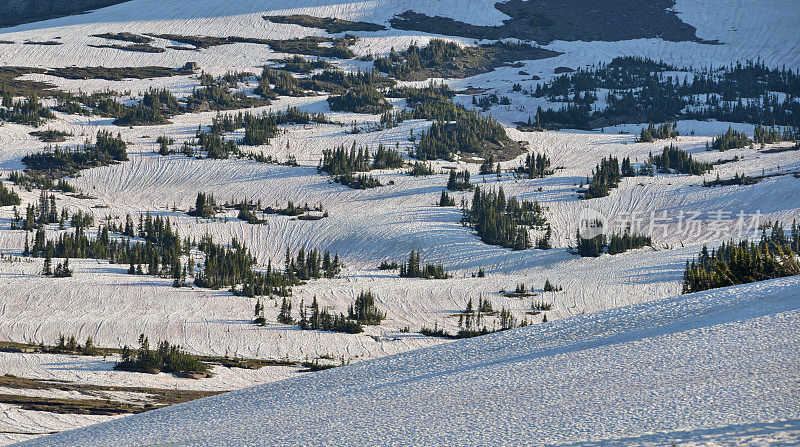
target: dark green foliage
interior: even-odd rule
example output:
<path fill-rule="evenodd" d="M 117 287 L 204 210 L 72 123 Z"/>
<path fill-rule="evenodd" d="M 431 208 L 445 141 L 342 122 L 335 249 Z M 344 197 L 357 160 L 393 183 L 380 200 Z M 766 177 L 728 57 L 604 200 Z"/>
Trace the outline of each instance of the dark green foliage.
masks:
<path fill-rule="evenodd" d="M 379 325 L 385 317 L 385 313 L 381 312 L 377 307 L 375 303 L 375 297 L 371 291 L 361 291 L 355 301 L 353 305 L 351 305 L 348 311 L 348 319 L 352 320 L 363 325 Z"/>
<path fill-rule="evenodd" d="M 96 141 L 93 145 L 87 140 L 83 147 L 69 148 L 61 148 L 56 146 L 53 152 L 42 152 L 26 156 L 22 160 L 26 165 L 31 176 L 46 176 L 52 178 L 67 176 L 71 175 L 81 170 L 115 163 L 128 160 L 126 143 L 122 140 L 119 134 L 115 137 L 110 132 L 102 130 L 97 132 Z"/>
<path fill-rule="evenodd" d="M 671 144 L 665 147 L 660 155 L 650 155 L 649 163 L 657 167 L 660 173 L 670 173 L 674 171 L 681 174 L 700 175 L 710 171 L 714 166 L 709 163 L 694 161 L 691 155 Z"/>
<path fill-rule="evenodd" d="M 601 234 L 590 238 L 583 238 L 578 230 L 576 237 L 577 241 L 577 250 L 581 257 L 598 257 L 602 253 L 606 243 L 605 235 Z"/>
<path fill-rule="evenodd" d="M 40 229 L 45 225 L 59 222 L 59 213 L 54 194 L 48 194 L 47 190 L 42 189 L 37 203 L 27 205 L 24 219 L 18 215 L 15 207 L 15 215 L 11 222 L 11 229 L 23 229 L 29 231 L 35 229 Z M 44 240 L 39 247 L 44 251 Z M 64 216 L 64 221 L 69 217 Z"/>
<path fill-rule="evenodd" d="M 428 162 L 428 164 L 422 162 L 416 161 L 409 172 L 409 175 L 417 177 L 418 176 L 426 176 L 434 174 L 432 166 Z"/>
<path fill-rule="evenodd" d="M 352 334 L 363 332 L 363 329 L 359 323 L 347 318 L 342 314 L 332 314 L 326 309 L 320 309 L 315 295 L 311 307 L 310 315 L 306 319 L 306 314 L 305 307 L 301 301 L 300 319 L 299 324 L 302 330 L 320 330 L 349 333 Z"/>
<path fill-rule="evenodd" d="M 408 262 L 400 265 L 399 272 L 399 277 L 413 278 L 436 279 L 446 279 L 451 277 L 444 269 L 443 264 L 430 264 L 422 265 L 421 257 L 419 251 L 412 250 L 410 254 Z"/>
<path fill-rule="evenodd" d="M 311 28 L 317 28 L 322 29 L 331 34 L 335 34 L 348 31 L 381 31 L 386 29 L 383 25 L 359 21 L 355 22 L 342 19 L 327 17 L 316 17 L 308 15 L 296 14 L 297 15 L 277 16 L 263 16 L 265 20 L 276 23 L 293 24 Z"/>
<path fill-rule="evenodd" d="M 543 291 L 548 292 L 555 292 L 563 290 L 561 286 L 556 286 L 552 284 L 549 280 L 550 279 L 546 279 L 546 281 L 543 287 Z M 538 309 L 541 310 L 550 310 L 550 308 L 546 308 L 548 309 Z"/>
<path fill-rule="evenodd" d="M 447 185 L 447 189 L 451 191 L 466 191 L 471 190 L 473 186 L 470 181 L 470 174 L 469 170 L 465 170 L 461 172 L 456 172 L 455 170 L 451 170 L 449 176 Z"/>
<path fill-rule="evenodd" d="M 176 98 L 170 91 L 165 89 L 159 90 L 150 89 L 144 95 L 141 101 L 136 105 L 127 109 L 121 117 L 114 121 L 114 124 L 120 126 L 138 126 L 168 124 L 167 117 L 176 114 L 182 109 Z"/>
<path fill-rule="evenodd" d="M 723 134 L 721 134 L 714 138 L 711 145 L 711 149 L 721 151 L 732 149 L 742 148 L 750 144 L 750 140 L 745 133 L 734 130 L 729 125 L 729 129 Z"/>
<path fill-rule="evenodd" d="M 502 188 L 486 191 L 477 186 L 473 197 L 471 209 L 464 212 L 463 222 L 474 228 L 484 243 L 520 250 L 528 248 L 533 246 L 527 230 L 532 227 L 543 228 L 546 224 L 542 209 L 537 202 L 532 202 L 525 200 L 520 200 L 515 197 L 506 200 L 505 194 Z"/>
<path fill-rule="evenodd" d="M 324 172 L 334 177 L 337 182 L 350 185 L 354 182 L 361 184 L 371 183 L 375 186 L 380 186 L 380 182 L 370 176 L 353 176 L 357 172 L 366 172 L 372 169 L 392 169 L 402 167 L 403 163 L 402 157 L 397 149 L 390 149 L 380 144 L 375 154 L 371 156 L 369 147 L 357 148 L 355 140 L 349 151 L 342 145 L 333 149 L 323 150 L 323 157 L 318 168 L 319 172 Z"/>
<path fill-rule="evenodd" d="M 438 205 L 440 207 L 448 207 L 455 206 L 455 199 L 451 196 L 448 194 L 446 190 L 443 190 L 439 200 Z"/>
<path fill-rule="evenodd" d="M 336 182 L 354 189 L 368 189 L 383 186 L 380 180 L 371 175 L 365 174 L 359 174 L 355 175 L 351 173 L 347 173 L 338 176 L 334 176 L 333 179 Z"/>
<path fill-rule="evenodd" d="M 619 161 L 616 157 L 609 156 L 608 158 L 603 158 L 600 163 L 593 172 L 591 180 L 587 180 L 588 186 L 586 191 L 583 196 L 584 199 L 590 199 L 608 196 L 611 189 L 616 188 L 621 180 L 622 175 L 620 170 Z"/>
<path fill-rule="evenodd" d="M 265 98 L 271 99 L 279 96 L 305 96 L 306 94 L 296 78 L 292 74 L 285 70 L 264 67 L 261 74 L 258 87 L 253 92 Z"/>
<path fill-rule="evenodd" d="M 528 154 L 525 159 L 524 164 L 517 169 L 517 172 L 527 176 L 532 179 L 537 178 L 542 178 L 548 175 L 552 175 L 554 173 L 550 168 L 551 163 L 549 157 L 544 154 L 534 153 L 536 154 Z"/>
<path fill-rule="evenodd" d="M 401 87 L 394 87 L 386 93 L 386 97 L 399 98 L 406 98 L 408 106 L 414 106 L 421 103 L 434 101 L 445 102 L 450 102 L 456 93 L 445 83 L 436 84 L 432 82 L 422 88 L 418 87 L 403 86 Z"/>
<path fill-rule="evenodd" d="M 248 96 L 245 92 L 239 91 L 231 93 L 231 89 L 236 88 L 240 82 L 251 76 L 250 74 L 236 73 L 229 73 L 220 77 L 214 77 L 205 73 L 201 73 L 201 88 L 193 88 L 192 94 L 187 98 L 186 105 L 187 109 L 191 111 L 202 111 L 210 109 L 217 110 L 226 110 L 250 108 L 268 105 L 270 101 L 260 98 L 255 98 Z"/>
<path fill-rule="evenodd" d="M 383 260 L 385 261 L 382 261 L 378 268 L 380 269 L 378 270 L 395 270 L 399 269 L 399 266 L 397 262 L 393 261 L 389 261 Z"/>
<path fill-rule="evenodd" d="M 103 39 L 116 40 L 144 44 L 149 43 L 153 41 L 153 39 L 148 37 L 126 32 L 119 33 L 111 33 L 95 34 L 91 37 L 105 38 Z"/>
<path fill-rule="evenodd" d="M 35 131 L 30 133 L 30 135 L 38 137 L 41 141 L 50 143 L 57 142 L 62 142 L 66 140 L 66 137 L 70 137 L 74 135 L 67 132 L 50 129 L 43 131 Z"/>
<path fill-rule="evenodd" d="M 53 271 L 52 277 L 56 278 L 64 278 L 73 276 L 73 270 L 69 266 L 69 258 L 65 258 L 64 263 L 58 263 Z"/>
<path fill-rule="evenodd" d="M 484 159 L 479 169 L 479 175 L 500 174 L 501 172 L 501 168 L 499 163 L 495 164 L 495 160 L 493 155 L 489 155 L 488 157 Z"/>
<path fill-rule="evenodd" d="M 0 184 L 0 206 L 13 206 L 20 205 L 20 198 L 18 194 L 12 189 L 6 188 L 1 181 Z"/>
<path fill-rule="evenodd" d="M 780 128 L 773 126 L 768 128 L 759 124 L 757 124 L 754 129 L 753 142 L 759 144 L 769 144 L 784 141 L 797 141 L 800 137 L 800 127 L 793 128 L 789 127 L 784 128 L 782 132 Z"/>
<path fill-rule="evenodd" d="M 392 49 L 388 56 L 375 58 L 374 64 L 377 69 L 398 79 L 419 81 L 430 78 L 465 78 L 490 71 L 506 62 L 539 59 L 555 56 L 559 53 L 526 44 L 506 42 L 497 42 L 486 45 L 462 47 L 453 42 L 440 39 L 431 39 L 426 47 L 419 47 L 414 43 L 401 53 Z"/>
<path fill-rule="evenodd" d="M 327 101 L 331 109 L 335 111 L 344 111 L 356 113 L 375 114 L 379 114 L 391 110 L 392 106 L 387 101 L 382 93 L 372 87 L 363 85 L 350 89 L 341 96 L 332 96 L 328 97 Z"/>
<path fill-rule="evenodd" d="M 578 230 L 576 238 L 578 253 L 583 257 L 597 257 L 605 251 L 612 255 L 623 253 L 626 251 L 652 245 L 652 240 L 650 236 L 632 234 L 626 230 L 622 235 L 612 234 L 609 241 L 604 234 L 588 238 L 583 238 Z"/>
<path fill-rule="evenodd" d="M 21 24 L 51 19 L 75 14 L 79 14 L 117 4 L 123 3 L 130 0 L 88 0 L 74 1 L 52 0 L 6 0 L 0 6 L 0 27 L 9 27 Z"/>
<path fill-rule="evenodd" d="M 494 151 L 501 151 L 510 150 L 516 155 L 519 149 L 513 141 L 509 139 L 503 127 L 490 116 L 486 117 L 474 112 L 469 112 L 462 108 L 456 107 L 455 111 L 454 122 L 435 121 L 427 132 L 423 131 L 416 149 L 415 157 L 421 160 L 427 160 L 440 159 L 453 160 L 456 154 L 474 154 L 486 157 Z"/>
<path fill-rule="evenodd" d="M 120 362 L 113 368 L 117 370 L 152 373 L 164 372 L 178 375 L 193 374 L 207 374 L 209 368 L 196 357 L 186 352 L 176 345 L 171 345 L 166 341 L 160 341 L 156 349 L 150 349 L 149 340 L 142 334 L 139 338 L 140 347 L 135 351 L 126 346 L 123 349 Z"/>
<path fill-rule="evenodd" d="M 494 8 L 509 17 L 498 25 L 475 25 L 440 16 L 430 16 L 409 10 L 392 18 L 390 22 L 394 29 L 420 31 L 432 34 L 467 37 L 476 40 L 501 40 L 505 39 L 535 41 L 545 45 L 555 40 L 574 41 L 615 41 L 648 38 L 656 38 L 674 42 L 683 41 L 693 41 L 704 42 L 696 36 L 694 27 L 683 22 L 673 10 L 674 0 L 659 0 L 644 2 L 635 0 L 541 0 L 534 2 L 523 0 L 508 0 L 494 3 Z M 467 7 L 464 3 L 456 7 Z"/>
<path fill-rule="evenodd" d="M 202 192 L 198 192 L 194 209 L 188 212 L 188 214 L 193 216 L 207 218 L 213 217 L 217 211 L 217 206 L 213 194 L 207 194 Z"/>
<path fill-rule="evenodd" d="M 618 254 L 630 250 L 652 245 L 652 240 L 650 236 L 630 234 L 629 232 L 626 232 L 621 235 L 612 234 L 609 241 L 608 248 L 608 253 L 612 255 Z"/>
<path fill-rule="evenodd" d="M 639 142 L 645 143 L 652 142 L 656 140 L 676 138 L 679 134 L 677 131 L 677 121 L 670 122 L 666 122 L 660 125 L 656 128 L 653 123 L 649 123 L 647 128 L 642 128 L 640 132 Z"/>
<path fill-rule="evenodd" d="M 342 94 L 348 90 L 360 87 L 382 88 L 394 86 L 396 81 L 381 75 L 375 70 L 362 72 L 359 68 L 358 72 L 352 73 L 336 70 L 324 70 L 323 72 L 313 75 L 310 80 L 303 84 L 307 89 Z"/>
<path fill-rule="evenodd" d="M 678 119 L 716 120 L 753 123 L 772 122 L 780 125 L 797 126 L 800 104 L 796 99 L 800 94 L 800 75 L 790 70 L 768 68 L 761 62 L 738 63 L 725 67 L 709 67 L 689 72 L 663 63 L 636 57 L 621 57 L 610 62 L 557 77 L 548 83 L 538 85 L 531 94 L 536 97 L 546 97 L 548 101 L 565 103 L 560 110 L 539 110 L 537 117 L 543 127 L 593 128 L 625 122 L 665 122 Z M 593 110 L 592 105 L 597 99 L 597 89 L 611 89 L 606 99 L 608 107 L 602 110 Z M 663 72 L 685 71 L 688 75 L 681 77 Z M 782 101 L 775 92 L 788 94 Z"/>
<path fill-rule="evenodd" d="M 703 180 L 703 186 L 706 187 L 723 186 L 746 185 L 752 185 L 757 183 L 761 181 L 764 177 L 760 176 L 755 177 L 751 177 L 744 174 L 735 173 L 734 177 L 727 179 L 719 179 L 719 172 L 716 179 L 711 181 Z"/>
<path fill-rule="evenodd" d="M 4 98 L 0 110 L 0 120 L 3 120 L 36 127 L 40 126 L 49 119 L 55 118 L 55 115 L 48 108 L 43 106 L 37 96 L 33 95 L 24 100 L 14 101 L 9 99 L 9 93 L 3 93 Z M 4 87 L 0 87 L 0 92 L 5 92 Z"/>
<path fill-rule="evenodd" d="M 298 55 L 294 55 L 291 57 L 276 61 L 279 62 L 284 63 L 283 70 L 298 73 L 308 73 L 319 69 L 323 70 L 334 69 L 333 65 L 327 61 L 318 57 L 316 60 L 310 60 Z"/>
<path fill-rule="evenodd" d="M 294 320 L 292 316 L 292 304 L 290 300 L 284 297 L 282 301 L 281 308 L 277 318 L 278 322 L 282 324 L 293 324 Z M 258 310 L 255 314 L 259 314 Z M 263 313 L 263 307 L 262 310 Z"/>
<path fill-rule="evenodd" d="M 288 277 L 304 280 L 326 278 L 333 278 L 340 273 L 343 264 L 341 263 L 337 253 L 332 259 L 330 253 L 326 251 L 324 255 L 318 250 L 312 250 L 308 252 L 301 248 L 298 252 L 296 257 L 293 257 L 287 246 L 285 272 Z"/>
<path fill-rule="evenodd" d="M 687 260 L 684 276 L 683 293 L 690 293 L 717 288 L 800 274 L 800 266 L 796 258 L 800 244 L 800 231 L 794 223 L 791 230 L 791 240 L 785 236 L 783 227 L 776 222 L 770 229 L 770 235 L 764 230 L 760 241 L 756 242 L 745 241 L 723 243 L 721 247 L 710 252 L 705 245 L 698 257 L 690 262 Z"/>
<path fill-rule="evenodd" d="M 397 148 L 393 149 L 387 148 L 381 143 L 379 143 L 377 150 L 373 156 L 371 169 L 395 169 L 403 166 L 403 159 Z"/>

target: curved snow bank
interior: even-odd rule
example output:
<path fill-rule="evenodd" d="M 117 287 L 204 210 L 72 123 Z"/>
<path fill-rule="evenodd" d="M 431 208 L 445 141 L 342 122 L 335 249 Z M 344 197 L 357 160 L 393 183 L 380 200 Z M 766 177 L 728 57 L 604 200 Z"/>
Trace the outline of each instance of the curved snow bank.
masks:
<path fill-rule="evenodd" d="M 170 445 L 465 445 L 515 444 L 667 445 L 671 442 L 745 444 L 760 440 L 771 445 L 800 442 L 800 349 L 800 276 L 678 297 L 442 345 L 200 400 L 31 441 L 27 445 L 89 446 Z"/>

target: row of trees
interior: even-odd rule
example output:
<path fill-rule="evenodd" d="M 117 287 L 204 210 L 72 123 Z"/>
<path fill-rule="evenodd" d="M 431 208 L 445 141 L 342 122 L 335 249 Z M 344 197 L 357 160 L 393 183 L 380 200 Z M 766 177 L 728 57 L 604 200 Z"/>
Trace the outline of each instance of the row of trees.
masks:
<path fill-rule="evenodd" d="M 613 234 L 608 239 L 602 234 L 588 238 L 584 238 L 578 230 L 576 237 L 578 253 L 583 257 L 597 257 L 606 252 L 613 255 L 622 253 L 626 251 L 652 245 L 652 240 L 650 236 L 632 234 L 627 230 L 622 235 Z"/>
<path fill-rule="evenodd" d="M 399 276 L 407 278 L 441 279 L 446 279 L 451 276 L 444 270 L 443 264 L 423 264 L 421 258 L 420 252 L 418 251 L 412 250 L 406 263 L 401 264 L 399 267 Z"/>
<path fill-rule="evenodd" d="M 712 170 L 713 166 L 711 163 L 699 162 L 693 159 L 693 156 L 671 144 L 664 147 L 661 154 L 655 155 L 650 154 L 649 163 L 657 168 L 659 172 L 670 173 L 673 171 L 684 174 L 697 175 L 702 175 Z"/>
<path fill-rule="evenodd" d="M 373 156 L 370 152 L 369 147 L 365 146 L 358 148 L 355 141 L 349 151 L 342 145 L 333 149 L 329 149 L 323 150 L 323 157 L 318 167 L 319 171 L 324 172 L 332 176 L 336 176 L 358 172 L 366 172 L 372 169 L 392 169 L 402 167 L 403 163 L 403 159 L 399 152 L 398 148 L 387 148 L 381 142 Z"/>
<path fill-rule="evenodd" d="M 363 331 L 362 325 L 379 325 L 385 317 L 385 313 L 379 310 L 376 304 L 376 296 L 370 291 L 361 291 L 353 303 L 349 307 L 346 317 L 343 313 L 336 314 L 320 307 L 315 295 L 310 306 L 310 311 L 307 311 L 303 299 L 300 303 L 299 320 L 295 320 L 292 314 L 292 303 L 288 298 L 283 298 L 277 319 L 280 324 L 297 324 L 302 330 L 319 330 L 350 333 L 359 333 Z M 259 300 L 255 307 L 256 322 L 265 322 L 263 315 L 263 306 Z"/>
<path fill-rule="evenodd" d="M 683 292 L 688 293 L 741 284 L 800 274 L 800 264 L 797 259 L 797 255 L 800 251 L 800 229 L 793 223 L 791 230 L 791 239 L 786 236 L 783 226 L 776 222 L 770 229 L 769 235 L 764 229 L 761 239 L 756 242 L 745 240 L 738 242 L 730 241 L 711 251 L 705 245 L 697 258 L 686 262 L 683 285 Z"/>
<path fill-rule="evenodd" d="M 639 142 L 645 143 L 652 142 L 659 140 L 676 138 L 679 134 L 677 130 L 677 121 L 675 121 L 662 123 L 656 128 L 651 121 L 646 128 L 642 128 L 640 132 Z"/>

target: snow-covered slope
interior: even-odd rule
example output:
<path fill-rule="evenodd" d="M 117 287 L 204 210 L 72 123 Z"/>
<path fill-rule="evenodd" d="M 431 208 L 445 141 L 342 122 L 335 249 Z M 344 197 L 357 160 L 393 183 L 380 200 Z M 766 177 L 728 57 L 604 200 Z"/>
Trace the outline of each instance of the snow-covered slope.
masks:
<path fill-rule="evenodd" d="M 789 278 L 685 296 L 560 321 L 406 353 L 183 404 L 28 442 L 30 446 L 249 445 L 506 445 L 514 444 L 665 445 L 672 443 L 727 445 L 737 444 L 790 445 L 800 442 L 800 351 L 800 277 Z"/>

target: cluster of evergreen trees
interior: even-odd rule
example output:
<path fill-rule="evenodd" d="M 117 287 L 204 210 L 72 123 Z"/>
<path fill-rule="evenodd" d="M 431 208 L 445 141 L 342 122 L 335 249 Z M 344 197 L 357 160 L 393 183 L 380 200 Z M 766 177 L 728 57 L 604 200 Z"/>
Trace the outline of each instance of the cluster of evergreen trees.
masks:
<path fill-rule="evenodd" d="M 640 133 L 639 142 L 646 143 L 658 140 L 675 138 L 680 135 L 677 130 L 677 121 L 667 122 L 659 125 L 656 129 L 651 121 L 646 128 L 642 128 Z"/>
<path fill-rule="evenodd" d="M 55 178 L 73 174 L 83 169 L 108 165 L 116 162 L 128 160 L 127 151 L 127 146 L 119 134 L 115 137 L 108 131 L 102 130 L 97 132 L 96 141 L 93 145 L 88 139 L 82 147 L 70 148 L 61 148 L 57 146 L 52 152 L 41 152 L 26 156 L 22 160 L 33 173 L 45 175 Z"/>
<path fill-rule="evenodd" d="M 290 278 L 296 278 L 302 280 L 325 278 L 333 278 L 340 273 L 343 266 L 337 253 L 332 256 L 327 250 L 323 253 L 316 249 L 313 249 L 307 252 L 302 247 L 297 253 L 296 257 L 293 257 L 289 248 L 287 246 L 285 273 Z"/>
<path fill-rule="evenodd" d="M 470 181 L 470 173 L 468 169 L 463 170 L 465 171 L 458 172 L 455 170 L 451 170 L 449 176 L 447 185 L 447 189 L 451 191 L 469 191 L 474 187 Z"/>
<path fill-rule="evenodd" d="M 610 190 L 617 187 L 622 177 L 618 158 L 610 156 L 602 159 L 600 163 L 593 172 L 591 180 L 587 179 L 588 187 L 582 198 L 588 199 L 604 197 L 609 195 Z"/>
<path fill-rule="evenodd" d="M 20 198 L 18 194 L 12 189 L 8 188 L 0 181 L 0 206 L 20 205 Z"/>
<path fill-rule="evenodd" d="M 327 61 L 319 57 L 314 60 L 310 60 L 298 55 L 293 55 L 292 57 L 283 59 L 278 62 L 284 63 L 283 69 L 295 73 L 309 73 L 315 70 L 324 70 L 333 68 L 333 65 Z"/>
<path fill-rule="evenodd" d="M 527 175 L 529 179 L 542 178 L 548 175 L 552 175 L 554 171 L 550 170 L 551 162 L 548 156 L 544 154 L 534 153 L 536 154 L 528 154 L 525 159 L 524 164 L 517 169 L 520 174 Z"/>
<path fill-rule="evenodd" d="M 434 173 L 432 165 L 429 163 L 425 163 L 416 161 L 412 166 L 408 174 L 415 177 L 433 175 Z"/>
<path fill-rule="evenodd" d="M 268 67 L 264 67 L 259 78 L 259 84 L 253 92 L 265 98 L 272 99 L 278 96 L 305 96 L 305 92 L 296 78 L 292 74 L 285 70 L 275 69 Z"/>
<path fill-rule="evenodd" d="M 439 207 L 451 207 L 456 205 L 455 199 L 451 196 L 448 194 L 447 190 L 443 190 L 439 199 L 438 204 Z"/>
<path fill-rule="evenodd" d="M 349 90 L 361 87 L 367 87 L 375 89 L 395 86 L 396 81 L 379 74 L 377 70 L 361 71 L 360 68 L 355 73 L 338 70 L 324 70 L 320 73 L 313 75 L 310 80 L 302 83 L 303 86 L 310 90 L 322 91 L 334 93 L 340 95 Z"/>
<path fill-rule="evenodd" d="M 793 222 L 790 238 L 786 236 L 783 226 L 775 221 L 768 235 L 765 227 L 760 240 L 756 242 L 745 240 L 738 242 L 730 241 L 721 245 L 718 249 L 709 251 L 705 245 L 699 256 L 691 261 L 687 260 L 684 274 L 683 293 L 690 293 L 717 288 L 800 274 L 800 264 L 797 259 L 797 255 L 800 251 L 800 229 Z"/>
<path fill-rule="evenodd" d="M 580 231 L 578 231 L 576 236 L 578 253 L 583 257 L 597 257 L 601 254 L 607 251 L 611 255 L 619 254 L 626 251 L 652 245 L 652 240 L 650 236 L 632 234 L 626 230 L 622 235 L 612 234 L 609 240 L 602 234 L 589 238 L 585 238 L 581 236 Z"/>
<path fill-rule="evenodd" d="M 31 126 L 38 127 L 45 123 L 49 119 L 53 119 L 56 117 L 51 110 L 43 106 L 36 95 L 31 95 L 24 100 L 14 101 L 11 92 L 5 89 L 1 89 L 0 94 L 2 98 L 0 110 L 0 120 L 8 121 Z"/>
<path fill-rule="evenodd" d="M 187 110 L 198 111 L 210 109 L 215 110 L 228 110 L 250 108 L 269 104 L 268 100 L 260 98 L 249 97 L 244 91 L 236 91 L 232 93 L 230 89 L 236 89 L 241 81 L 246 79 L 251 75 L 242 73 L 228 73 L 220 77 L 214 77 L 206 73 L 202 73 L 200 78 L 201 82 L 201 88 L 193 88 L 192 94 L 187 98 L 186 105 Z"/>
<path fill-rule="evenodd" d="M 649 159 L 649 163 L 657 168 L 661 173 L 670 173 L 675 170 L 678 173 L 693 175 L 701 175 L 712 170 L 713 166 L 711 163 L 697 162 L 691 155 L 671 144 L 669 146 L 665 146 L 661 154 L 653 156 L 651 152 Z"/>
<path fill-rule="evenodd" d="M 213 217 L 217 213 L 218 208 L 215 200 L 213 194 L 207 194 L 202 192 L 198 192 L 194 209 L 189 211 L 188 215 L 205 218 Z"/>
<path fill-rule="evenodd" d="M 479 175 L 500 174 L 501 172 L 501 166 L 499 162 L 495 165 L 495 159 L 494 155 L 490 154 L 489 156 L 485 158 L 481 165 L 479 169 Z"/>
<path fill-rule="evenodd" d="M 24 188 L 30 192 L 34 188 L 74 193 L 78 190 L 63 179 L 59 179 L 55 180 L 46 176 L 17 171 L 13 171 L 9 176 L 9 180 L 15 184 Z"/>
<path fill-rule="evenodd" d="M 545 249 L 550 248 L 549 238 L 551 233 L 543 214 L 543 210 L 538 203 L 525 200 L 520 200 L 514 197 L 507 200 L 502 187 L 497 190 L 483 190 L 476 186 L 470 210 L 464 210 L 463 222 L 475 229 L 483 242 L 492 245 L 498 245 L 516 250 L 522 250 L 533 246 L 528 230 L 530 228 L 547 228 L 547 233 L 541 240 L 537 241 L 537 248 Z"/>
<path fill-rule="evenodd" d="M 458 58 L 463 57 L 469 53 L 456 43 L 439 39 L 431 39 L 426 47 L 420 47 L 414 42 L 405 51 L 397 52 L 393 47 L 387 56 L 375 58 L 374 65 L 378 70 L 398 79 L 406 79 L 424 68 L 434 68 Z"/>
<path fill-rule="evenodd" d="M 397 148 L 387 148 L 381 143 L 374 155 L 371 155 L 369 147 L 357 148 L 355 140 L 349 151 L 342 145 L 333 149 L 324 150 L 318 168 L 319 172 L 324 172 L 332 176 L 334 181 L 356 189 L 363 189 L 381 186 L 380 181 L 371 175 L 361 174 L 355 175 L 359 172 L 365 172 L 375 169 L 392 169 L 402 167 L 404 161 Z"/>
<path fill-rule="evenodd" d="M 194 285 L 216 289 L 228 287 L 235 293 L 248 296 L 265 295 L 289 296 L 291 287 L 307 279 L 336 276 L 342 267 L 337 254 L 333 257 L 327 252 L 322 254 L 315 249 L 307 253 L 301 249 L 294 258 L 287 248 L 287 270 L 274 269 L 270 260 L 266 271 L 256 270 L 256 261 L 246 246 L 234 238 L 229 247 L 214 243 L 209 235 L 197 242 L 182 240 L 172 226 L 168 218 L 148 215 L 140 216 L 138 226 L 128 214 L 124 225 L 117 226 L 113 221 L 101 227 L 95 237 L 89 237 L 83 226 L 78 226 L 73 233 L 62 233 L 54 240 L 47 240 L 44 228 L 38 228 L 31 247 L 26 239 L 23 255 L 37 257 L 80 258 L 105 259 L 118 264 L 129 264 L 128 274 L 146 274 L 173 278 L 177 286 L 185 285 L 187 276 L 194 276 L 195 266 L 191 251 L 194 247 L 204 253 L 205 257 L 201 270 L 195 275 Z M 112 232 L 123 237 L 112 237 Z"/>
<path fill-rule="evenodd" d="M 728 129 L 724 134 L 719 134 L 712 142 L 710 149 L 714 150 L 723 151 L 732 149 L 743 148 L 750 144 L 750 140 L 746 134 L 747 133 L 736 131 L 730 125 Z"/>
<path fill-rule="evenodd" d="M 327 101 L 331 110 L 357 113 L 372 114 L 380 114 L 384 113 L 392 108 L 391 104 L 387 101 L 384 95 L 374 87 L 366 85 L 362 85 L 349 89 L 341 95 L 329 96 Z"/>
<path fill-rule="evenodd" d="M 785 127 L 781 130 L 775 126 L 767 127 L 757 124 L 755 127 L 753 137 L 753 142 L 761 145 L 774 143 L 782 141 L 796 141 L 800 139 L 800 127 Z"/>
<path fill-rule="evenodd" d="M 278 322 L 284 324 L 298 324 L 302 330 L 319 330 L 341 332 L 353 334 L 363 332 L 363 325 L 380 325 L 386 314 L 379 310 L 375 302 L 375 295 L 370 291 L 361 291 L 353 303 L 349 307 L 347 315 L 332 313 L 326 309 L 321 309 L 315 295 L 310 306 L 310 311 L 307 311 L 303 300 L 301 300 L 300 307 L 299 320 L 295 320 L 292 315 L 292 302 L 285 297 L 282 301 L 281 308 L 277 318 Z M 256 305 L 256 321 L 263 320 L 263 306 L 259 301 Z"/>
<path fill-rule="evenodd" d="M 23 219 L 20 215 L 15 205 L 14 210 L 14 216 L 11 221 L 11 229 L 22 229 L 28 231 L 41 228 L 48 224 L 55 223 L 60 223 L 60 228 L 63 229 L 69 217 L 67 209 L 62 209 L 60 215 L 57 207 L 54 194 L 48 194 L 47 190 L 42 189 L 40 193 L 38 204 L 27 204 L 25 216 Z"/>
<path fill-rule="evenodd" d="M 476 154 L 491 153 L 492 150 L 502 148 L 512 143 L 501 124 L 496 121 L 490 116 L 484 116 L 474 112 L 467 112 L 463 110 L 455 113 L 454 122 L 435 121 L 427 132 L 423 131 L 421 135 L 415 153 L 415 157 L 421 160 L 431 160 L 438 159 L 453 160 L 459 153 Z M 415 116 L 417 108 L 424 111 L 424 105 L 415 107 Z"/>
<path fill-rule="evenodd" d="M 183 109 L 176 98 L 168 89 L 149 89 L 143 96 L 139 103 L 130 107 L 124 107 L 124 111 L 114 122 L 115 125 L 122 126 L 136 126 L 159 125 L 168 123 L 167 117 L 178 113 Z"/>
<path fill-rule="evenodd" d="M 421 256 L 418 250 L 412 250 L 409 256 L 408 262 L 404 263 L 399 266 L 399 276 L 407 278 L 441 279 L 446 279 L 451 276 L 444 270 L 443 264 L 422 264 Z"/>
<path fill-rule="evenodd" d="M 152 373 L 164 372 L 178 375 L 191 374 L 208 374 L 208 367 L 196 357 L 186 352 L 176 345 L 171 345 L 166 341 L 161 341 L 155 349 L 151 349 L 148 338 L 141 334 L 139 338 L 140 347 L 137 351 L 126 346 L 122 349 L 121 361 L 114 366 L 116 370 Z"/>
<path fill-rule="evenodd" d="M 664 122 L 677 119 L 688 119 L 729 121 L 755 124 L 769 122 L 785 126 L 797 126 L 800 109 L 800 74 L 790 69 L 771 69 L 762 62 L 737 63 L 721 67 L 708 67 L 691 72 L 649 59 L 634 57 L 620 57 L 610 62 L 557 77 L 547 83 L 538 85 L 532 95 L 565 104 L 559 109 L 538 110 L 537 119 L 541 127 L 566 127 L 589 128 L 607 123 L 632 122 Z M 610 90 L 606 98 L 607 108 L 600 110 L 593 108 L 599 88 Z M 683 70 L 685 77 L 669 73 Z M 776 93 L 786 94 L 782 100 Z"/>

